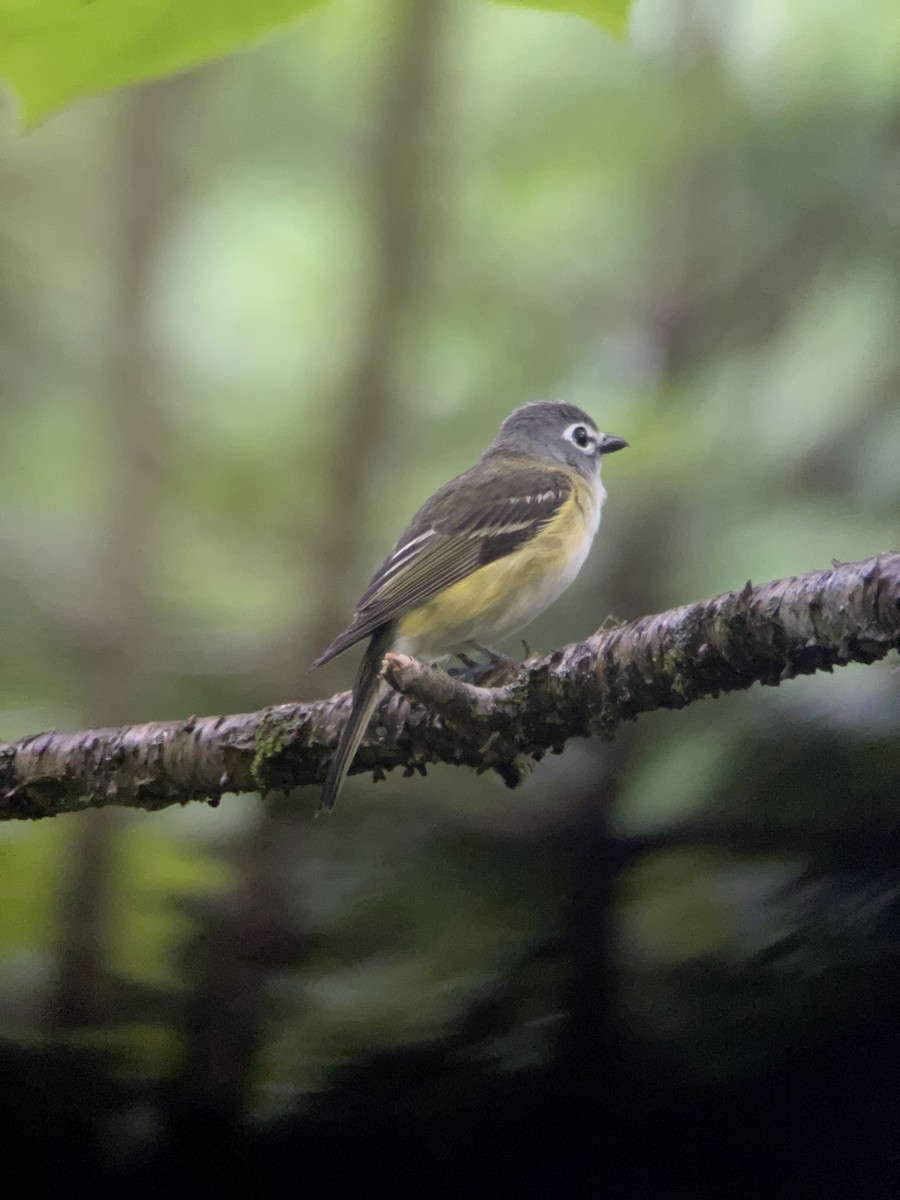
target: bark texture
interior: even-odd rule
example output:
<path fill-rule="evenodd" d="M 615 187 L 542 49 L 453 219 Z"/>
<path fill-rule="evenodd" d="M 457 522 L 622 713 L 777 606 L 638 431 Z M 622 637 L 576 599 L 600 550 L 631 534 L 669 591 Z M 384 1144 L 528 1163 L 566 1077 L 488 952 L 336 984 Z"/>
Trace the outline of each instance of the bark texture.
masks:
<path fill-rule="evenodd" d="M 354 772 L 372 771 L 378 777 L 399 766 L 409 775 L 435 761 L 497 771 L 513 787 L 546 751 L 560 752 L 571 737 L 612 736 L 619 723 L 660 708 L 680 708 L 699 699 L 761 683 L 767 685 L 851 662 L 872 663 L 900 646 L 900 552 L 890 552 L 862 561 L 743 589 L 627 623 L 519 665 L 510 664 L 477 687 L 452 678 L 439 669 L 398 654 L 385 657 L 385 676 L 392 690 L 381 702 L 354 764 Z M 261 712 L 61 734 L 52 730 L 0 746 L 0 817 L 36 818 L 112 804 L 152 810 L 192 800 L 218 801 L 223 793 L 283 789 L 321 782 L 349 703 L 348 692 L 322 701 L 269 708 Z"/>

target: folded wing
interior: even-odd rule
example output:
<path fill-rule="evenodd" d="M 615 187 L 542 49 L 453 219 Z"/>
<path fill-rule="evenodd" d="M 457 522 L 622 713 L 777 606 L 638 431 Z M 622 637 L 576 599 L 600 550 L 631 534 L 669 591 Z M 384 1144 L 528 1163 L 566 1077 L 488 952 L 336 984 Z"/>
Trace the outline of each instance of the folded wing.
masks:
<path fill-rule="evenodd" d="M 495 477 L 483 462 L 443 487 L 420 509 L 392 551 L 379 568 L 358 605 L 353 622 L 316 660 L 315 666 L 321 666 L 373 632 L 429 601 L 438 593 L 487 564 L 513 553 L 533 537 L 556 516 L 571 494 L 572 487 L 566 474 L 527 463 L 507 463 Z"/>

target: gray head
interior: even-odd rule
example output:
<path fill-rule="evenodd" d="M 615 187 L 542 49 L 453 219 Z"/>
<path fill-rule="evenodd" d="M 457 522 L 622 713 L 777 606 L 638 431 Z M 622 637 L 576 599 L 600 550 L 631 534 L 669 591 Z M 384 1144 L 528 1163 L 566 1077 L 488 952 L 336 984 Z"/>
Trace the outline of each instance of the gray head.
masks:
<path fill-rule="evenodd" d="M 628 443 L 620 437 L 599 432 L 593 419 L 581 409 L 569 403 L 550 401 L 540 401 L 527 404 L 515 410 L 503 423 L 498 435 L 484 456 L 500 453 L 522 453 L 568 466 L 589 477 L 596 476 L 601 456 L 626 447 Z"/>

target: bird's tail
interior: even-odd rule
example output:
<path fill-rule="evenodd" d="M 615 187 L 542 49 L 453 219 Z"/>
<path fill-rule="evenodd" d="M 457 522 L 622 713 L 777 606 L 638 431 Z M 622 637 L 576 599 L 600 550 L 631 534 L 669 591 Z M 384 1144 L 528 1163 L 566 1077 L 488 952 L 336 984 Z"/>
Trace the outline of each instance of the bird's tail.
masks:
<path fill-rule="evenodd" d="M 393 639 L 394 628 L 392 622 L 381 627 L 374 632 L 362 658 L 353 687 L 350 712 L 340 735 L 334 755 L 330 764 L 317 809 L 317 815 L 332 809 L 345 779 L 360 742 L 365 732 L 378 697 L 381 662 Z"/>

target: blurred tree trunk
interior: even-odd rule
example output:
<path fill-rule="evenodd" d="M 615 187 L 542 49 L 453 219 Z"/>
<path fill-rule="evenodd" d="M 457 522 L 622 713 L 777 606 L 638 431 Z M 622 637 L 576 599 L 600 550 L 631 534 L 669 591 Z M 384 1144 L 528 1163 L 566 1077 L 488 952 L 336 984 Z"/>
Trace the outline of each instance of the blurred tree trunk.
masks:
<path fill-rule="evenodd" d="M 585 1160 L 600 1170 L 609 1148 L 597 1134 L 603 1116 L 619 1106 L 625 1053 L 620 1041 L 616 979 L 616 900 L 621 871 L 626 864 L 610 825 L 632 762 L 640 754 L 641 728 L 623 725 L 612 742 L 592 743 L 589 750 L 596 770 L 592 784 L 582 786 L 569 828 L 570 903 L 564 921 L 562 941 L 567 954 L 568 974 L 565 1003 L 568 1019 L 560 1037 L 559 1053 L 562 1067 L 574 1081 L 572 1129 Z M 676 539 L 671 538 L 672 508 L 652 505 L 634 512 L 627 525 L 627 544 L 640 548 L 640 553 L 617 555 L 618 569 L 604 580 L 604 591 L 615 614 L 633 614 L 642 602 L 657 607 L 658 581 L 667 576 L 666 556 Z"/>
<path fill-rule="evenodd" d="M 108 488 L 96 569 L 96 595 L 84 625 L 94 633 L 83 666 L 82 694 L 85 719 L 99 723 L 138 718 L 153 705 L 147 664 L 153 661 L 152 581 L 158 558 L 158 526 L 167 428 L 157 396 L 157 352 L 154 335 L 152 281 L 160 244 L 168 222 L 175 191 L 166 145 L 175 108 L 181 102 L 185 84 L 178 80 L 145 86 L 123 94 L 116 127 L 110 201 L 112 281 L 108 379 L 98 417 L 98 436 L 108 450 Z M 112 915 L 110 893 L 120 816 L 111 811 L 94 811 L 72 827 L 73 838 L 61 892 L 57 971 L 48 1009 L 49 1027 L 59 1029 L 103 1024 L 110 1018 L 117 988 L 109 966 Z"/>
<path fill-rule="evenodd" d="M 273 674 L 272 690 L 295 695 L 300 674 L 333 633 L 335 598 L 344 595 L 359 555 L 374 478 L 392 422 L 391 380 L 404 323 L 414 296 L 423 242 L 431 164 L 427 133 L 435 111 L 446 0 L 401 0 L 393 7 L 393 33 L 381 72 L 383 94 L 374 119 L 371 158 L 364 172 L 374 264 L 367 286 L 358 338 L 348 346 L 349 372 L 340 402 L 335 404 L 330 443 L 323 453 L 327 469 L 325 516 L 311 556 L 316 565 L 319 607 L 285 635 L 283 666 Z M 187 1017 L 187 1045 L 178 1085 L 180 1102 L 213 1140 L 237 1136 L 265 1033 L 270 978 L 278 971 L 298 963 L 307 937 L 297 893 L 307 839 L 307 818 L 286 797 L 267 797 L 257 828 L 239 854 L 237 887 L 208 922 L 192 954 L 192 988 Z M 176 1114 L 173 1132 L 179 1138 L 181 1124 Z"/>
<path fill-rule="evenodd" d="M 598 1113 L 619 1107 L 625 1052 L 620 1040 L 616 980 L 616 898 L 622 872 L 630 865 L 610 825 L 633 761 L 641 756 L 642 728 L 622 726 L 613 742 L 592 746 L 598 769 L 593 786 L 585 787 L 573 815 L 570 860 L 572 876 L 571 900 L 564 935 L 570 966 L 567 1001 L 568 1019 L 560 1047 L 563 1064 L 579 1082 L 574 1095 L 593 1099 L 572 1116 L 583 1154 L 600 1170 L 607 1148 L 597 1136 Z M 635 313 L 638 338 L 652 345 L 662 387 L 657 390 L 658 404 L 668 403 L 670 392 L 665 383 L 676 380 L 692 359 L 698 325 L 698 298 L 703 295 L 709 265 L 705 262 L 706 170 L 703 162 L 689 161 L 664 213 L 657 237 L 655 288 Z M 616 555 L 617 569 L 604 580 L 611 610 L 622 617 L 665 607 L 659 584 L 671 576 L 671 553 L 678 544 L 675 507 L 652 502 L 631 512 L 623 542 L 637 551 Z M 689 34 L 686 22 L 673 52 L 681 58 L 691 42 L 690 62 L 694 62 L 699 48 Z"/>
<path fill-rule="evenodd" d="M 295 635 L 296 659 L 286 654 L 285 695 L 295 695 L 298 671 L 305 670 L 316 649 L 321 650 L 335 635 L 335 602 L 348 593 L 368 528 L 367 515 L 393 421 L 393 375 L 422 265 L 431 208 L 429 198 L 435 166 L 431 145 L 441 71 L 439 59 L 448 0 L 399 0 L 395 5 L 396 37 L 382 68 L 383 94 L 367 170 L 369 240 L 373 248 L 373 267 L 364 287 L 364 301 L 358 335 L 347 347 L 348 375 L 331 423 L 330 440 L 324 451 L 328 492 L 318 539 L 303 557 L 315 564 L 317 584 L 314 594 L 315 610 L 306 613 Z"/>

